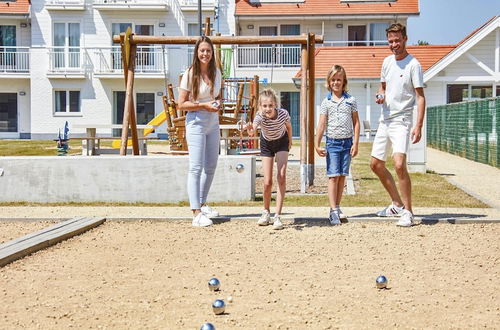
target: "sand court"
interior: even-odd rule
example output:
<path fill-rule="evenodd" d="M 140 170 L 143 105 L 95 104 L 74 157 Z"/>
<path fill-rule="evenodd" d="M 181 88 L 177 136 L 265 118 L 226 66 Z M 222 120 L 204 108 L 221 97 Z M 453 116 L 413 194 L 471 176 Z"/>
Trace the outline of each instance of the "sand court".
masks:
<path fill-rule="evenodd" d="M 399 228 L 390 223 L 350 223 L 337 227 L 331 227 L 320 221 L 302 222 L 286 222 L 284 231 L 274 231 L 269 227 L 258 227 L 250 220 L 223 221 L 209 228 L 193 228 L 188 221 L 133 221 L 127 222 L 109 221 L 83 234 L 0 268 L 1 325 L 6 328 L 104 328 L 197 329 L 205 322 L 211 322 L 219 329 L 295 329 L 440 327 L 445 328 L 498 328 L 500 324 L 500 229 L 497 224 L 439 224 Z M 0 243 L 47 226 L 52 223 L 30 222 L 0 222 Z M 226 299 L 226 314 L 214 315 L 210 303 L 217 298 Z M 375 289 L 375 278 L 382 273 L 389 279 L 389 290 Z M 221 292 L 211 292 L 206 284 L 212 276 L 221 280 Z M 233 296 L 233 302 L 227 302 L 227 296 Z"/>

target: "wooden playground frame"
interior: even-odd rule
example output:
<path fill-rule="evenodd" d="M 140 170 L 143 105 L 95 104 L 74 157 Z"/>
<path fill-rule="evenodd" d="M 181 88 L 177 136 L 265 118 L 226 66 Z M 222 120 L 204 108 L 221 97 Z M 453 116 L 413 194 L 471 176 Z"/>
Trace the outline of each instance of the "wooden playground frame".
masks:
<path fill-rule="evenodd" d="M 298 36 L 209 36 L 214 45 L 285 44 L 301 44 L 301 77 L 300 100 L 300 139 L 301 191 L 305 192 L 306 185 L 312 185 L 314 180 L 314 107 L 315 85 L 315 43 L 323 43 L 323 36 L 317 36 L 313 33 L 309 33 Z M 195 44 L 200 37 L 184 36 L 157 36 L 135 35 L 129 30 L 125 33 L 113 36 L 113 43 L 120 43 L 123 65 L 126 90 L 120 151 L 120 155 L 126 156 L 129 127 L 130 125 L 133 155 L 139 155 L 139 150 L 133 94 L 137 45 L 142 44 Z"/>

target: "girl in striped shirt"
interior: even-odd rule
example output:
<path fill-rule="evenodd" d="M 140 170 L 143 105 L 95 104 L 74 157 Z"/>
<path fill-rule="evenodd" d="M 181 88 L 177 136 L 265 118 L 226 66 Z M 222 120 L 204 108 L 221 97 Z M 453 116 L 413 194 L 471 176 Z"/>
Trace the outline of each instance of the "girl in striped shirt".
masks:
<path fill-rule="evenodd" d="M 273 163 L 276 157 L 277 169 L 277 176 L 278 188 L 276 202 L 276 210 L 275 215 L 272 221 L 274 229 L 278 230 L 283 228 L 280 216 L 286 189 L 286 171 L 288 156 L 292 143 L 292 130 L 290 117 L 288 111 L 284 109 L 278 108 L 278 100 L 275 91 L 271 89 L 264 89 L 259 95 L 259 99 L 258 103 L 259 111 L 255 117 L 253 124 L 249 123 L 246 127 L 250 136 L 254 136 L 256 128 L 261 127 L 260 145 L 261 147 L 262 165 L 264 174 L 264 187 L 263 192 L 264 210 L 261 217 L 258 221 L 258 225 L 265 226 L 271 224 L 270 207 L 272 188 Z"/>

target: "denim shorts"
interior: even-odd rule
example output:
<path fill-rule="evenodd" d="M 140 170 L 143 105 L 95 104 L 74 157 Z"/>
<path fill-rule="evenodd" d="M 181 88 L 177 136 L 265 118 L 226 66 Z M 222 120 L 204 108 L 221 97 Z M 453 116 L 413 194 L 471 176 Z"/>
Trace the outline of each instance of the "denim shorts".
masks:
<path fill-rule="evenodd" d="M 348 176 L 349 174 L 349 169 L 350 165 L 351 157 L 350 153 L 352 145 L 352 138 L 338 139 L 326 138 L 326 148 L 327 154 L 326 158 L 327 164 L 327 177 Z"/>

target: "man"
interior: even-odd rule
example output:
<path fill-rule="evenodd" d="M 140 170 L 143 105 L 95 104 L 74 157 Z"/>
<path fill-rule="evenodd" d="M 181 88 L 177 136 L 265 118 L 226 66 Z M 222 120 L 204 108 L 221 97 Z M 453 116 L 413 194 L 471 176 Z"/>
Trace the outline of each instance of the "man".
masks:
<path fill-rule="evenodd" d="M 411 55 L 406 50 L 407 35 L 405 26 L 399 23 L 393 23 L 386 31 L 389 46 L 393 54 L 384 59 L 381 72 L 381 83 L 375 102 L 382 105 L 382 112 L 377 132 L 374 141 L 371 156 L 371 169 L 379 178 L 392 200 L 391 205 L 376 213 L 382 217 L 397 216 L 401 217 L 396 225 L 407 227 L 413 226 L 413 215 L 411 199 L 411 182 L 407 167 L 407 158 L 410 142 L 415 143 L 420 142 L 425 111 L 425 98 L 423 88 L 423 77 L 420 63 Z M 386 167 L 386 158 L 391 145 L 394 165 L 399 182 L 400 196 L 393 177 Z M 417 121 L 412 130 L 413 111 L 416 105 L 417 111 Z"/>

